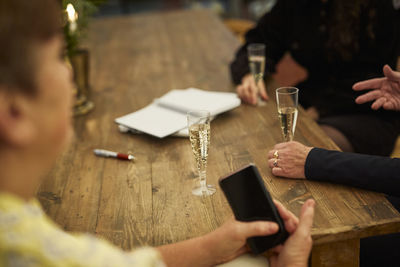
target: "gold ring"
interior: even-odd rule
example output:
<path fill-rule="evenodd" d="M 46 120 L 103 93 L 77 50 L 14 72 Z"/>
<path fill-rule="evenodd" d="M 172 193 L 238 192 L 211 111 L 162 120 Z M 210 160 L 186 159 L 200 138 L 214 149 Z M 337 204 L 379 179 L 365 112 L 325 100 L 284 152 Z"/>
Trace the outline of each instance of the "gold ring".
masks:
<path fill-rule="evenodd" d="M 274 167 L 277 167 L 278 165 L 278 160 L 276 159 L 274 159 L 273 164 Z"/>
<path fill-rule="evenodd" d="M 278 150 L 275 150 L 274 154 L 273 155 L 275 159 L 278 159 L 279 157 Z"/>

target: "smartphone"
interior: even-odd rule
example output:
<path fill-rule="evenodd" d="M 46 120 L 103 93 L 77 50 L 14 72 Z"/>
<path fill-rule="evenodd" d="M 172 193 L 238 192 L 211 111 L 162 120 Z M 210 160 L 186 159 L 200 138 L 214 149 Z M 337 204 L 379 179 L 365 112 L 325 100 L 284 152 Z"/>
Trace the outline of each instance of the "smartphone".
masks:
<path fill-rule="evenodd" d="M 287 239 L 289 235 L 284 226 L 284 223 L 269 193 L 266 188 L 257 168 L 254 164 L 250 164 L 226 176 L 219 179 L 219 184 L 225 195 L 237 220 L 246 222 L 262 220 L 267 221 L 272 221 L 277 223 L 279 227 L 279 231 L 273 235 L 248 238 L 247 242 L 253 254 L 258 254 L 262 253 L 271 248 L 283 243 Z"/>

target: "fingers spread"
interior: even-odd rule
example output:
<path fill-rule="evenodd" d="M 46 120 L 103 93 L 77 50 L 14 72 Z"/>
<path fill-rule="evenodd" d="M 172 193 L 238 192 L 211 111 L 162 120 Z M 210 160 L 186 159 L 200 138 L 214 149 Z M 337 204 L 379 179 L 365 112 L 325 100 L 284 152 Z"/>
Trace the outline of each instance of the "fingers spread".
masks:
<path fill-rule="evenodd" d="M 376 110 L 378 109 L 387 101 L 385 97 L 381 97 L 377 99 L 371 106 L 372 109 Z"/>
<path fill-rule="evenodd" d="M 386 64 L 383 69 L 384 74 L 389 80 L 394 81 L 400 81 L 400 72 L 396 72 L 392 70 L 392 68 L 388 65 Z"/>
<path fill-rule="evenodd" d="M 386 80 L 386 78 L 373 78 L 375 79 L 371 79 L 355 83 L 353 86 L 353 90 L 357 91 L 369 89 L 376 89 L 381 87 L 382 82 Z"/>
<path fill-rule="evenodd" d="M 362 104 L 367 102 L 372 101 L 382 96 L 382 91 L 380 90 L 374 90 L 359 96 L 355 100 L 357 104 Z"/>
<path fill-rule="evenodd" d="M 392 102 L 388 101 L 383 104 L 383 108 L 387 110 L 395 110 L 395 104 Z"/>

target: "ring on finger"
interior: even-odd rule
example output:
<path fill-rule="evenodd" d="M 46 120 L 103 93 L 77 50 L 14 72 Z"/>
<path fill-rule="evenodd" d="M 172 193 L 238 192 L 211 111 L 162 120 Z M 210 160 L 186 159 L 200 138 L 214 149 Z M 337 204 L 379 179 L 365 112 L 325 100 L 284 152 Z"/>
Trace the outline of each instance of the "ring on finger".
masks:
<path fill-rule="evenodd" d="M 278 150 L 274 150 L 276 151 L 273 153 L 274 158 L 277 159 L 279 158 L 279 155 Z"/>
<path fill-rule="evenodd" d="M 276 167 L 278 166 L 278 160 L 275 158 L 273 162 L 273 166 Z"/>

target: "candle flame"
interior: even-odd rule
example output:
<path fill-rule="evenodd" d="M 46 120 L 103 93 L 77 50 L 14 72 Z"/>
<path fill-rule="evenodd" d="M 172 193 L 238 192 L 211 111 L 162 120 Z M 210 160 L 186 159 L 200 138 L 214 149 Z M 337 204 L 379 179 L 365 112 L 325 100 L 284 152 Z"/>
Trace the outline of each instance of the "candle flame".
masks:
<path fill-rule="evenodd" d="M 76 11 L 75 10 L 74 6 L 70 3 L 69 3 L 66 8 L 67 16 L 68 14 L 68 19 L 70 22 L 74 22 L 78 19 L 78 15 Z"/>

